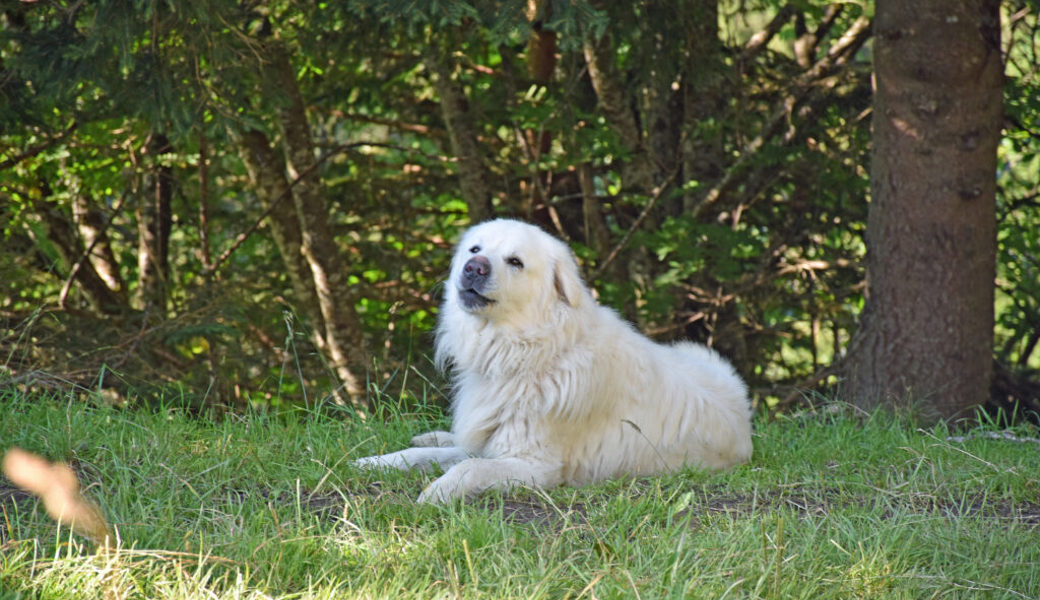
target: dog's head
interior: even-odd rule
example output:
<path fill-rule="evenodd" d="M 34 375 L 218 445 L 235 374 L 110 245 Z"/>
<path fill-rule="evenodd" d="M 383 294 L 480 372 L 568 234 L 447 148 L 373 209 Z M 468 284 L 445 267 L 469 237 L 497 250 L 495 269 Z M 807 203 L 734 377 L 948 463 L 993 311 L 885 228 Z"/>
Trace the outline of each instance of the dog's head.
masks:
<path fill-rule="evenodd" d="M 456 249 L 448 284 L 446 301 L 468 313 L 481 315 L 492 321 L 510 321 L 519 324 L 537 322 L 546 312 L 562 305 L 574 308 L 584 301 L 587 293 L 573 254 L 565 244 L 535 226 L 517 221 L 501 219 L 477 225 L 466 231 Z"/>

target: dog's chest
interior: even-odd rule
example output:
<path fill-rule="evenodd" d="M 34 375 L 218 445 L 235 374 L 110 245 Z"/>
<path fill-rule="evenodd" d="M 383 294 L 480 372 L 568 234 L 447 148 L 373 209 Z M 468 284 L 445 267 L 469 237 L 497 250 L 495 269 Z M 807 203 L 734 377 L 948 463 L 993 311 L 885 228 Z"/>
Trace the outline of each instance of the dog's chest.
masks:
<path fill-rule="evenodd" d="M 527 380 L 517 378 L 496 382 L 482 378 L 468 378 L 467 384 L 459 388 L 453 411 L 453 429 L 457 442 L 470 453 L 484 457 L 506 456 L 542 443 L 549 428 L 545 420 L 545 405 L 540 391 Z"/>

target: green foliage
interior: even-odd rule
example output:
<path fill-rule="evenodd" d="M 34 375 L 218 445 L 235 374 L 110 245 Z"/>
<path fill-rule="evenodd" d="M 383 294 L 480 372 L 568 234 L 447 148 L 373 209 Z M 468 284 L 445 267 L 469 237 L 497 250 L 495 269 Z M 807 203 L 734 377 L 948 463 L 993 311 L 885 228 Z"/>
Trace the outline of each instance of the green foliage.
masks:
<path fill-rule="evenodd" d="M 547 2 L 537 20 L 556 43 L 551 78 L 536 81 L 531 73 L 533 28 L 522 2 L 359 2 L 103 1 L 5 3 L 2 9 L 0 113 L 0 272 L 0 317 L 9 328 L 30 321 L 43 343 L 29 345 L 24 332 L 2 333 L 0 371 L 16 377 L 46 370 L 89 387 L 103 365 L 111 385 L 170 387 L 199 402 L 238 406 L 259 402 L 301 402 L 330 395 L 337 385 L 319 344 L 320 316 L 298 296 L 272 233 L 263 198 L 249 178 L 239 141 L 245 131 L 261 131 L 283 157 L 281 115 L 291 95 L 264 80 L 273 47 L 288 51 L 320 163 L 314 173 L 329 208 L 328 222 L 343 255 L 371 357 L 368 382 L 378 389 L 411 368 L 434 380 L 425 360 L 439 293 L 454 238 L 470 221 L 459 183 L 460 164 L 427 61 L 442 60 L 465 97 L 466 118 L 474 127 L 496 214 L 530 219 L 571 241 L 601 298 L 662 339 L 685 337 L 710 342 L 735 361 L 761 399 L 774 403 L 841 358 L 861 307 L 863 243 L 869 182 L 870 45 L 850 49 L 841 64 L 803 86 L 806 68 L 794 51 L 808 33 L 819 33 L 808 61 L 823 60 L 858 18 L 873 12 L 873 3 L 780 2 L 773 0 L 719 3 Z M 1025 369 L 1038 368 L 1038 158 L 1036 14 L 1029 2 L 1008 2 L 1007 47 L 1007 128 L 1001 150 L 997 358 Z M 141 303 L 140 243 L 158 175 L 164 168 L 173 182 L 166 308 L 149 312 Z M 605 70 L 613 73 L 641 141 L 634 147 L 591 80 L 584 41 L 604 35 Z M 88 265 L 102 275 L 105 251 L 119 282 L 104 280 L 120 306 L 104 307 L 81 274 Z M 748 42 L 781 10 L 791 12 L 768 44 L 752 52 Z M 597 238 L 587 208 L 591 200 L 606 232 Z M 171 141 L 157 156 L 148 145 L 160 133 Z"/>
<path fill-rule="evenodd" d="M 1000 227 L 998 232 L 997 333 L 997 353 L 999 358 L 1008 364 L 1040 371 L 1040 352 L 1036 352 L 1040 334 L 1040 187 L 1036 175 L 1040 170 L 1040 75 L 1036 68 L 1038 31 L 1040 23 L 1035 3 L 1015 2 L 1008 5 L 1009 12 L 1018 16 L 1009 26 L 1008 52 L 1006 59 L 1009 78 L 1005 94 L 1005 109 L 1008 121 L 1015 126 L 1007 130 L 999 150 L 998 191 L 998 210 Z"/>
<path fill-rule="evenodd" d="M 462 26 L 477 28 L 494 44 L 513 42 L 528 23 L 526 3 L 497 0 L 476 2 L 461 0 L 438 0 L 416 3 L 409 0 L 362 0 L 347 3 L 348 10 L 360 18 L 376 18 L 397 27 L 404 25 L 409 35 L 421 35 L 428 27 L 443 28 Z M 570 1 L 550 0 L 538 16 L 546 29 L 557 32 L 564 41 L 562 48 L 569 50 L 576 49 L 585 30 L 601 33 L 607 25 L 607 15 L 587 0 Z"/>

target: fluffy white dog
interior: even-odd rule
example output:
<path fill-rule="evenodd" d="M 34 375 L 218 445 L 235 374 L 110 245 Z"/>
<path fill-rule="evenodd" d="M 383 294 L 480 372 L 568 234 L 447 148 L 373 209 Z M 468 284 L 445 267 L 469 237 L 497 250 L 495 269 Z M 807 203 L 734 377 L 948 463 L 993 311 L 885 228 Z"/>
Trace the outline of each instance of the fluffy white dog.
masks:
<path fill-rule="evenodd" d="M 495 220 L 472 227 L 465 233 L 456 250 L 437 329 L 435 358 L 440 367 L 450 366 L 454 379 L 453 432 L 431 432 L 412 439 L 413 448 L 358 460 L 360 466 L 426 469 L 435 463 L 446 471 L 419 495 L 419 502 L 441 502 L 470 497 L 489 489 L 507 490 L 515 486 L 545 487 L 582 484 L 627 474 L 644 475 L 679 469 L 685 465 L 722 469 L 748 460 L 752 452 L 750 406 L 745 385 L 729 363 L 704 346 L 691 343 L 660 345 L 640 334 L 613 311 L 598 305 L 584 284 L 574 257 L 566 245 L 535 226 L 513 220 Z"/>

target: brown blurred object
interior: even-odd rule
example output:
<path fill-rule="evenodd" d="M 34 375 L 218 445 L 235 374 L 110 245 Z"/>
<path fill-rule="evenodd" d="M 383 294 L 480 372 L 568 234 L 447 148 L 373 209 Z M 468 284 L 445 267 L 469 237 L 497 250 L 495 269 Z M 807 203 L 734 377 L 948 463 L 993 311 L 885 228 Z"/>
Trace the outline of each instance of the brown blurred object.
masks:
<path fill-rule="evenodd" d="M 114 548 L 115 538 L 100 508 L 80 494 L 80 484 L 73 470 L 63 462 L 52 463 L 37 455 L 18 448 L 10 448 L 3 457 L 2 470 L 13 484 L 37 496 L 42 500 L 47 513 L 59 523 L 71 527 L 73 531 L 96 542 L 99 550 Z"/>

